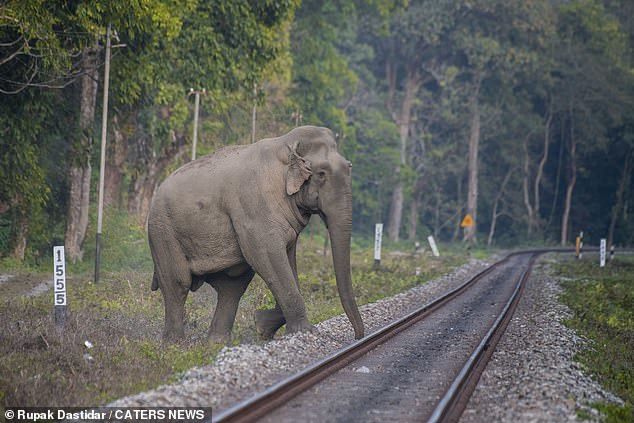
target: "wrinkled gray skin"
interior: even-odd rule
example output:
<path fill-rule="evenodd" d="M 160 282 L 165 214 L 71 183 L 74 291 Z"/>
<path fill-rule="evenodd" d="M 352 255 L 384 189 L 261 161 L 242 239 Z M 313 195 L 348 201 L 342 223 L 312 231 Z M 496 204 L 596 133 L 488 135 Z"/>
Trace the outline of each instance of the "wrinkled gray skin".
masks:
<path fill-rule="evenodd" d="M 152 290 L 161 289 L 165 307 L 165 339 L 181 338 L 184 332 L 184 305 L 188 292 L 197 290 L 204 282 L 210 283 L 218 293 L 218 302 L 208 335 L 216 342 L 229 342 L 239 301 L 256 272 L 263 278 L 276 300 L 276 308 L 269 310 L 258 310 L 255 315 L 256 327 L 262 337 L 271 338 L 280 327 L 286 323 L 287 333 L 315 330 L 308 320 L 305 305 L 299 291 L 296 261 L 296 247 L 298 236 L 307 224 L 312 214 L 319 214 L 327 225 L 331 239 L 333 260 L 339 295 L 345 311 L 354 328 L 355 338 L 363 338 L 364 328 L 352 291 L 350 267 L 351 205 L 351 164 L 339 154 L 331 130 L 304 125 L 279 138 L 264 139 L 252 145 L 228 147 L 189 163 L 178 169 L 163 182 L 153 199 L 148 219 L 149 242 L 155 267 Z"/>

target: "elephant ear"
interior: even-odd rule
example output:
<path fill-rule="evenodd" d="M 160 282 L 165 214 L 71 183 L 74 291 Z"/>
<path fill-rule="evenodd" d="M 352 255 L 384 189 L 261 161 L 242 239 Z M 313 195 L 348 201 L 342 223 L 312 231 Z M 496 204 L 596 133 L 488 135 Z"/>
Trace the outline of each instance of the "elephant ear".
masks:
<path fill-rule="evenodd" d="M 296 150 L 298 142 L 292 146 L 288 146 L 289 150 L 289 163 L 286 175 L 286 191 L 289 196 L 299 191 L 302 185 L 312 174 L 310 162 L 299 155 Z"/>

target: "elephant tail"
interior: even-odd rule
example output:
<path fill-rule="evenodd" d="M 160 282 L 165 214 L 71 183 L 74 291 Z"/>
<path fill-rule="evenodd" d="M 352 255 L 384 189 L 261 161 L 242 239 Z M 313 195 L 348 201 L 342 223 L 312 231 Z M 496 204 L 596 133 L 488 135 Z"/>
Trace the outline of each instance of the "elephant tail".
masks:
<path fill-rule="evenodd" d="M 151 289 L 153 291 L 155 291 L 159 289 L 159 282 L 156 271 L 154 271 L 152 280 Z"/>

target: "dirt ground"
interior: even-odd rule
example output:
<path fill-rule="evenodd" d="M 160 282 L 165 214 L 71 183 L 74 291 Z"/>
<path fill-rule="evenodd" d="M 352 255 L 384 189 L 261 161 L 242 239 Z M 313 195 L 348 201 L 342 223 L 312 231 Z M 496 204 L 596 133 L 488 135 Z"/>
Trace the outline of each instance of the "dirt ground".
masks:
<path fill-rule="evenodd" d="M 50 275 L 34 273 L 21 274 L 13 272 L 17 274 L 5 273 L 0 273 L 0 299 L 5 300 L 15 298 L 21 296 L 32 296 L 45 292 L 52 287 L 52 278 Z"/>

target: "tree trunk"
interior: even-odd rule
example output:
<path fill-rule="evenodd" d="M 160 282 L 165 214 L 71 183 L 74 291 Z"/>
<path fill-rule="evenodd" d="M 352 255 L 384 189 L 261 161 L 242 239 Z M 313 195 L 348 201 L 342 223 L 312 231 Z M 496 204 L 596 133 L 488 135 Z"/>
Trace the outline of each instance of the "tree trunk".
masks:
<path fill-rule="evenodd" d="M 128 195 L 128 212 L 135 216 L 139 225 L 145 225 L 152 198 L 158 184 L 158 179 L 159 175 L 154 169 L 149 172 L 132 178 Z"/>
<path fill-rule="evenodd" d="M 400 180 L 394 188 L 392 195 L 387 228 L 388 239 L 392 241 L 398 241 L 401 223 L 404 199 L 403 190 L 403 184 Z"/>
<path fill-rule="evenodd" d="M 628 183 L 631 177 L 632 167 L 634 159 L 634 150 L 629 150 L 625 158 L 621 178 L 617 189 L 615 203 L 612 209 L 611 217 L 608 234 L 607 245 L 608 250 L 613 245 L 615 227 L 620 213 L 623 208 L 624 200 L 624 194 L 627 190 Z"/>
<path fill-rule="evenodd" d="M 139 172 L 132 177 L 128 192 L 128 212 L 136 217 L 139 225 L 145 225 L 152 198 L 162 176 L 169 165 L 183 156 L 187 150 L 187 145 L 183 136 L 179 135 L 172 131 L 171 136 L 171 143 L 167 149 L 147 162 L 137 167 L 143 168 L 145 172 Z"/>
<path fill-rule="evenodd" d="M 577 145 L 574 133 L 573 116 L 571 107 L 570 116 L 570 175 L 566 190 L 564 206 L 564 210 L 562 215 L 561 238 L 561 245 L 564 246 L 568 243 L 568 232 L 569 218 L 573 193 L 576 182 L 577 175 L 576 160 L 576 149 Z"/>
<path fill-rule="evenodd" d="M 530 170 L 530 158 L 528 146 L 528 142 L 530 138 L 531 134 L 530 132 L 525 138 L 523 144 L 523 151 L 524 155 L 523 162 L 523 199 L 527 212 L 527 236 L 530 237 L 534 226 L 534 210 L 532 205 L 530 201 L 529 186 Z"/>
<path fill-rule="evenodd" d="M 550 132 L 550 128 L 553 116 L 552 107 L 552 98 L 550 101 L 547 118 L 544 127 L 544 139 L 543 154 L 538 166 L 534 184 L 534 222 L 537 228 L 541 227 L 543 222 L 540 217 L 540 188 L 545 166 L 549 156 Z"/>
<path fill-rule="evenodd" d="M 91 170 L 90 155 L 94 125 L 94 120 L 97 91 L 98 74 L 96 68 L 96 49 L 86 49 L 83 54 L 84 58 L 83 68 L 85 73 L 81 78 L 79 127 L 81 132 L 79 141 L 72 150 L 71 166 L 69 172 L 70 188 L 65 239 L 66 256 L 74 263 L 82 258 L 83 253 L 82 247 L 86 234 L 88 223 Z"/>
<path fill-rule="evenodd" d="M 14 237 L 13 246 L 11 255 L 18 260 L 23 261 L 25 256 L 26 247 L 27 243 L 28 225 L 29 221 L 27 217 L 21 212 L 19 212 L 20 216 L 18 218 L 16 222 L 17 226 L 16 231 Z"/>
<path fill-rule="evenodd" d="M 400 178 L 400 167 L 407 163 L 407 145 L 410 128 L 412 107 L 414 99 L 419 87 L 420 81 L 420 76 L 416 70 L 408 70 L 406 77 L 404 97 L 401 104 L 400 111 L 396 120 L 399 128 L 400 142 L 400 166 L 395 170 L 399 178 L 393 192 L 387 231 L 389 239 L 394 242 L 399 240 L 400 231 L 402 219 L 404 195 L 403 194 L 403 182 Z"/>
<path fill-rule="evenodd" d="M 436 202 L 434 212 L 434 230 L 433 230 L 435 239 L 436 238 L 438 238 L 440 231 L 440 220 L 441 200 L 441 196 L 442 198 L 440 187 L 435 190 L 435 197 Z"/>
<path fill-rule="evenodd" d="M 554 218 L 559 194 L 561 176 L 561 172 L 563 160 L 564 138 L 563 121 L 560 125 L 560 129 L 561 133 L 559 138 L 560 140 L 559 146 L 558 161 L 555 180 L 553 199 L 550 210 L 548 220 L 546 224 L 546 230 L 548 230 Z"/>
<path fill-rule="evenodd" d="M 65 240 L 65 250 L 69 259 L 74 263 L 82 259 L 83 254 L 82 245 L 86 235 L 89 217 L 89 203 L 91 170 L 91 166 L 89 162 L 85 162 L 83 167 L 71 166 L 69 174 L 70 182 L 70 189 L 66 231 Z"/>
<path fill-rule="evenodd" d="M 461 229 L 460 225 L 462 218 L 463 205 L 462 190 L 462 183 L 463 175 L 457 175 L 457 203 L 458 205 L 456 213 L 457 220 L 454 228 L 454 232 L 452 238 L 452 242 L 456 242 L 458 240 L 460 233 L 460 229 Z"/>
<path fill-rule="evenodd" d="M 479 75 L 477 81 L 473 96 L 471 100 L 471 115 L 468 160 L 468 183 L 467 206 L 467 212 L 473 217 L 473 225 L 465 228 L 464 235 L 464 242 L 475 243 L 476 239 L 477 213 L 478 189 L 478 155 L 480 135 L 480 119 L 479 100 L 478 100 L 481 78 Z"/>
<path fill-rule="evenodd" d="M 409 226 L 408 231 L 408 241 L 415 241 L 416 237 L 417 230 L 418 212 L 418 199 L 412 197 L 412 201 L 410 203 Z"/>
<path fill-rule="evenodd" d="M 127 155 L 127 136 L 125 128 L 121 128 L 118 115 L 114 115 L 113 120 L 113 135 L 112 139 L 108 144 L 107 156 L 104 180 L 104 203 L 106 207 L 121 207 L 121 202 L 122 185 L 124 174 L 124 166 Z"/>
<path fill-rule="evenodd" d="M 499 215 L 497 212 L 498 204 L 498 202 L 497 197 L 493 207 L 492 214 L 492 218 L 489 232 L 487 242 L 487 247 L 491 247 L 495 233 L 497 221 L 497 217 L 498 219 Z"/>
<path fill-rule="evenodd" d="M 408 240 L 412 242 L 416 240 L 417 230 L 417 225 L 419 218 L 419 210 L 422 197 L 422 178 L 418 178 L 415 184 L 412 201 L 411 200 L 410 207 L 409 225 L 408 236 Z"/>
<path fill-rule="evenodd" d="M 496 195 L 493 206 L 491 224 L 489 233 L 487 241 L 487 246 L 491 247 L 494 237 L 496 228 L 497 218 L 503 213 L 498 213 L 498 206 L 501 199 L 503 197 L 506 186 L 511 177 L 513 172 L 513 168 L 511 168 L 505 176 L 499 191 Z"/>

